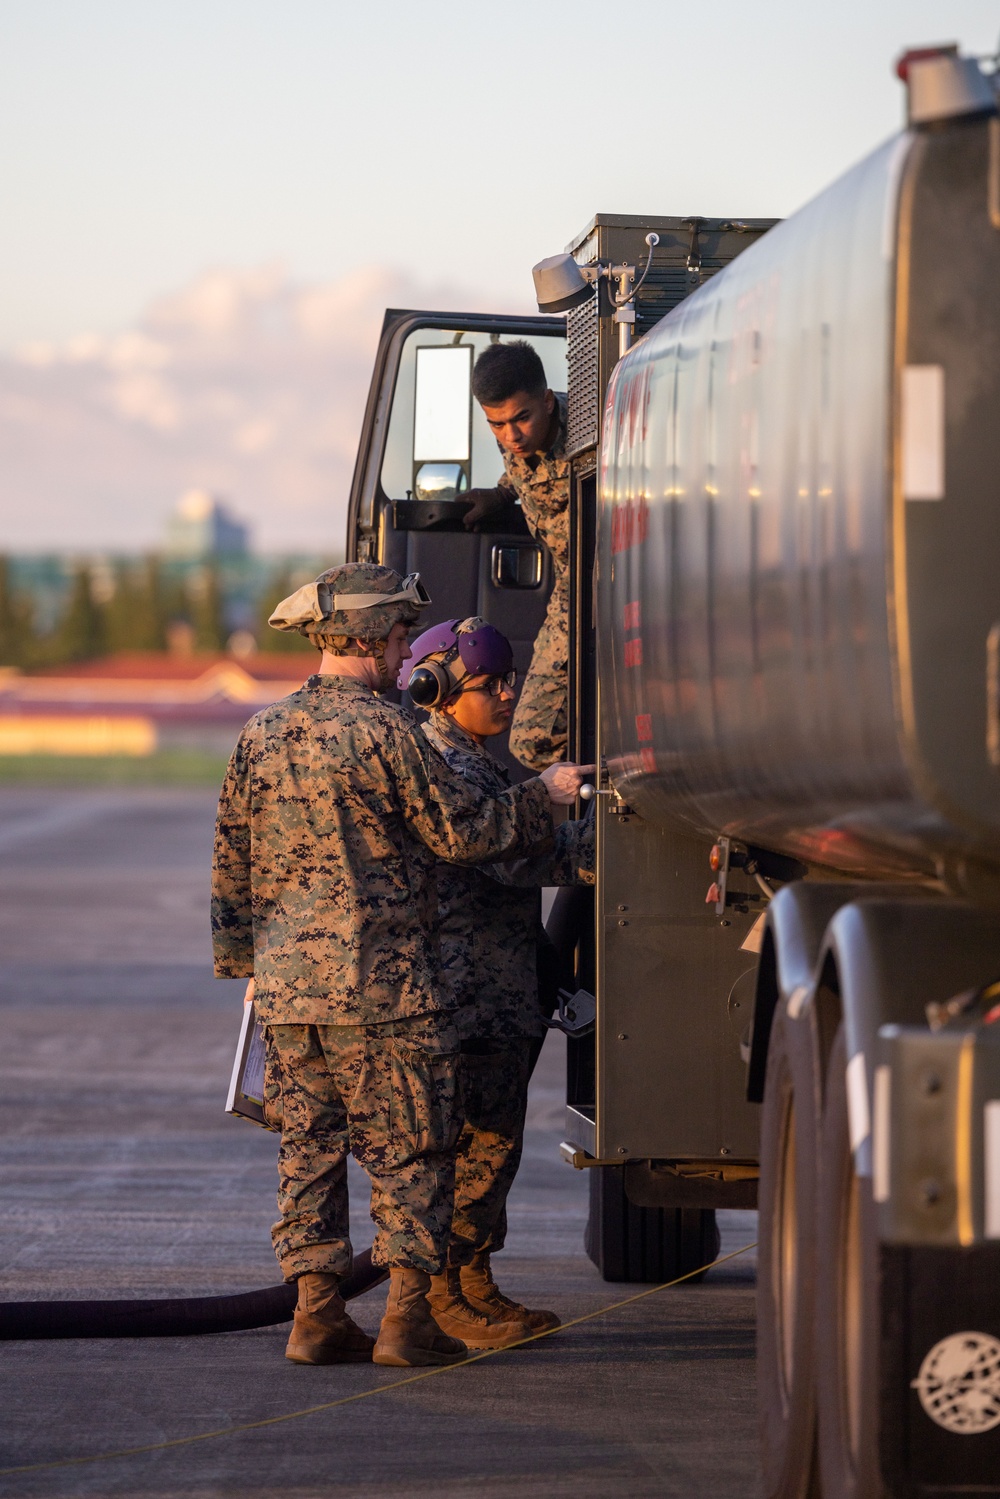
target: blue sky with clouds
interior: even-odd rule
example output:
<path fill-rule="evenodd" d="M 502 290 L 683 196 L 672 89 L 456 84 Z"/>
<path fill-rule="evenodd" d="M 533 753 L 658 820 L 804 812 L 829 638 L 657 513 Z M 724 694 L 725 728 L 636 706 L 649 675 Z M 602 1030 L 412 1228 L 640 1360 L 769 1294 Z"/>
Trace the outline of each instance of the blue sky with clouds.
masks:
<path fill-rule="evenodd" d="M 6 0 L 0 32 L 0 204 L 0 442 L 14 460 L 0 489 L 0 546 L 41 545 L 57 529 L 76 543 L 153 542 L 172 493 L 184 481 L 233 487 L 264 542 L 286 534 L 275 507 L 293 506 L 295 545 L 313 539 L 322 492 L 345 484 L 382 296 L 511 309 L 530 306 L 530 264 L 560 248 L 597 211 L 785 216 L 898 126 L 904 101 L 891 64 L 904 45 L 955 39 L 970 51 L 993 52 L 1000 32 L 1000 6 L 980 0 L 841 0 L 833 7 L 788 0 L 635 0 L 625 9 L 594 0 L 485 3 L 306 0 Z M 321 334 L 329 396 L 324 439 L 305 437 L 303 412 L 319 407 L 316 335 L 301 334 L 300 420 L 268 388 L 260 324 L 310 295 L 345 310 Z M 191 390 L 191 366 L 204 369 L 206 328 L 162 321 L 164 300 L 185 298 L 211 320 L 226 303 L 229 328 L 215 442 L 205 401 Z M 270 455 L 286 479 L 261 489 L 232 456 L 256 444 L 255 463 Z M 322 456 L 307 484 L 301 469 L 309 442 Z M 293 381 L 291 343 L 283 350 L 282 379 Z M 240 366 L 264 358 L 244 388 Z"/>

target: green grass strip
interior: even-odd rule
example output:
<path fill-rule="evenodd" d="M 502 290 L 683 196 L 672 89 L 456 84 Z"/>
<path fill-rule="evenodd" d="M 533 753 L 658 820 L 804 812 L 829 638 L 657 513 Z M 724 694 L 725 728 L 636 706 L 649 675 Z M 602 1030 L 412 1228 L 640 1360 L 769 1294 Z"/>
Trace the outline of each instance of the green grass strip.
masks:
<path fill-rule="evenodd" d="M 114 756 L 0 755 L 0 785 L 88 786 L 99 785 L 176 785 L 221 787 L 228 759 L 213 752 L 195 749 L 176 748 L 156 751 L 148 756 Z"/>

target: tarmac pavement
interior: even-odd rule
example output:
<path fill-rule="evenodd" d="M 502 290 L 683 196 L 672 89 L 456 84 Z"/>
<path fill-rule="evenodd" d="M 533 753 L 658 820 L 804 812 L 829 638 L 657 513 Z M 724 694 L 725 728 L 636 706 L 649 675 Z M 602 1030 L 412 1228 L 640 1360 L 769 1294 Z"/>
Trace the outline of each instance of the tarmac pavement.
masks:
<path fill-rule="evenodd" d="M 14 1496 L 123 1495 L 162 1499 L 433 1495 L 602 1499 L 620 1495 L 683 1499 L 749 1499 L 758 1493 L 754 1399 L 753 1254 L 712 1271 L 702 1284 L 659 1292 L 531 1346 L 405 1384 L 408 1372 L 365 1366 L 302 1368 L 282 1358 L 288 1326 L 203 1338 L 21 1342 L 2 1345 L 0 1470 L 26 1465 L 30 1472 L 0 1474 L 0 1494 Z M 274 1137 L 222 1112 L 241 1009 L 242 984 L 212 980 L 206 920 L 214 794 L 195 790 L 60 791 L 0 787 L 0 1295 L 8 1299 L 205 1295 L 248 1290 L 278 1282 L 268 1234 L 274 1211 Z M 552 1307 L 568 1322 L 645 1289 L 605 1284 L 581 1251 L 588 1181 L 557 1156 L 563 1117 L 560 1037 L 552 1036 L 533 1081 L 525 1159 L 511 1198 L 508 1248 L 495 1264 L 503 1287 L 528 1304 Z M 725 1251 L 755 1238 L 755 1214 L 720 1214 Z M 371 1243 L 364 1178 L 352 1174 L 356 1249 Z M 351 1304 L 358 1321 L 374 1332 L 385 1299 L 378 1288 Z M 60 1467 L 49 1464 L 160 1443 L 162 1450 Z M 277 1424 L 191 1442 L 199 1434 L 277 1418 Z M 297 1413 L 361 1394 L 340 1408 Z"/>

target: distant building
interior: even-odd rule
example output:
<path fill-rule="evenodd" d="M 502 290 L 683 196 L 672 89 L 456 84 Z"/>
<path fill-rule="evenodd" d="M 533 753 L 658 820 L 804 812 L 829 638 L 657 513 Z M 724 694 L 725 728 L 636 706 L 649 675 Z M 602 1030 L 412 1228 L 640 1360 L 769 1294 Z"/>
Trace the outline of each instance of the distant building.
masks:
<path fill-rule="evenodd" d="M 133 652 L 88 662 L 52 668 L 29 675 L 0 668 L 0 755 L 148 755 L 156 750 L 193 749 L 228 756 L 246 720 L 262 708 L 299 688 L 315 663 L 310 655 L 257 654 L 239 661 L 221 653 L 196 653 L 181 657 Z"/>
<path fill-rule="evenodd" d="M 249 548 L 249 528 L 235 517 L 218 498 L 204 490 L 192 489 L 183 495 L 168 522 L 166 537 L 166 553 L 170 558 L 192 561 L 246 556 Z"/>

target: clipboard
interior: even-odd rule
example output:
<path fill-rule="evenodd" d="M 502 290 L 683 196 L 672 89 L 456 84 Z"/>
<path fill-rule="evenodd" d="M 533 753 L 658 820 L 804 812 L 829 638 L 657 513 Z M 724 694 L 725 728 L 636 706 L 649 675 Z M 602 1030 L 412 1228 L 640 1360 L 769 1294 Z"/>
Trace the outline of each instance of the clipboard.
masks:
<path fill-rule="evenodd" d="M 263 1108 L 263 1093 L 266 1050 L 262 1024 L 257 1020 L 254 1001 L 244 1000 L 244 1010 L 225 1108 L 225 1112 L 247 1119 L 263 1128 L 276 1132 L 265 1118 Z"/>

